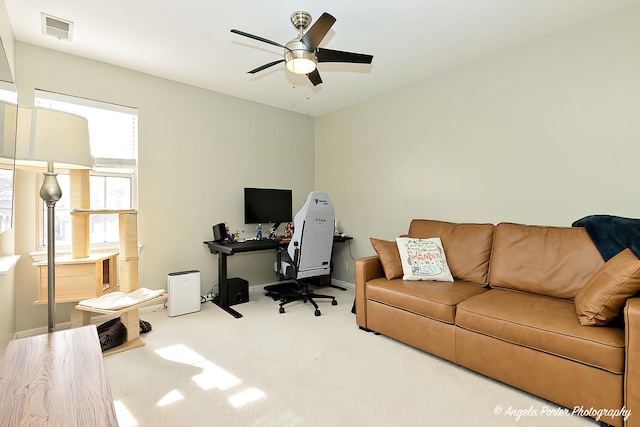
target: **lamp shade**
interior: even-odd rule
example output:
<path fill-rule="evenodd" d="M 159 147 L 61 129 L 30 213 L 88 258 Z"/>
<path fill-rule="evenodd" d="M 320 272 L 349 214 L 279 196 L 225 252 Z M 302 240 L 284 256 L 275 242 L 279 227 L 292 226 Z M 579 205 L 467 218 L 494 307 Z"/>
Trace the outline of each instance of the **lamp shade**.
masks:
<path fill-rule="evenodd" d="M 310 55 L 301 55 L 301 56 L 290 59 L 286 64 L 288 70 L 296 74 L 308 74 L 316 69 L 316 64 L 312 59 L 305 57 Z M 308 54 L 307 52 L 303 52 L 303 54 Z"/>
<path fill-rule="evenodd" d="M 298 74 L 307 74 L 312 72 L 316 69 L 317 63 L 316 65 L 317 59 L 315 53 L 308 50 L 309 48 L 300 41 L 301 40 L 297 38 L 288 42 L 284 54 L 287 69 L 292 72 Z"/>
<path fill-rule="evenodd" d="M 88 126 L 88 122 L 86 118 L 70 113 L 38 107 L 18 107 L 17 145 L 16 150 L 16 167 L 46 168 L 48 163 L 53 163 L 56 169 L 91 169 L 92 163 Z"/>

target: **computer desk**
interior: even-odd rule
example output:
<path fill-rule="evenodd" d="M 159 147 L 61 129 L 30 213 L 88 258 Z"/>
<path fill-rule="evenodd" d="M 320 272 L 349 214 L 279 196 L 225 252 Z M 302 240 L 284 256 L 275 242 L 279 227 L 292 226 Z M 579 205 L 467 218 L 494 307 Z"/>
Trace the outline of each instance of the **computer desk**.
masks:
<path fill-rule="evenodd" d="M 211 253 L 218 254 L 218 270 L 219 296 L 218 301 L 213 300 L 215 304 L 236 318 L 241 318 L 243 315 L 230 307 L 227 271 L 227 258 L 237 253 L 267 250 L 275 250 L 286 247 L 291 239 L 282 240 L 280 239 L 262 239 L 260 240 L 249 240 L 242 242 L 231 242 L 223 241 L 219 242 L 213 241 L 204 241 L 203 243 L 207 245 Z M 345 242 L 352 239 L 352 237 L 343 235 L 336 235 L 333 242 Z"/>

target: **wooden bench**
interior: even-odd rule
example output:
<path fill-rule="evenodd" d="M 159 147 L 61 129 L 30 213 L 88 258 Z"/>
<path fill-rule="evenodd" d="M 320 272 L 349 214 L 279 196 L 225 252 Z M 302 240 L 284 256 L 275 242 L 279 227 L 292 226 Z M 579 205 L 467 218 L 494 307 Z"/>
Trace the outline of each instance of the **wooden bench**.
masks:
<path fill-rule="evenodd" d="M 105 427 L 118 425 L 113 401 L 95 325 L 81 327 L 10 341 L 0 364 L 0 425 L 15 426 L 47 426 L 83 427 L 94 426 Z"/>

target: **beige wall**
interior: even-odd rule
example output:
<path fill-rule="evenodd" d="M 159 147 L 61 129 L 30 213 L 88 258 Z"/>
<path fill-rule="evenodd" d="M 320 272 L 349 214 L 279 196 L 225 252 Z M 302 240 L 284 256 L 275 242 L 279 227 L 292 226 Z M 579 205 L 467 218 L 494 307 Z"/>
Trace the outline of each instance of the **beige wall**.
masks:
<path fill-rule="evenodd" d="M 637 218 L 640 209 L 639 170 L 636 165 L 640 152 L 640 53 L 635 42 L 640 38 L 640 6 L 631 7 L 450 71 L 374 99 L 316 119 L 287 112 L 100 63 L 19 43 L 16 48 L 17 78 L 22 103 L 30 103 L 34 87 L 140 108 L 140 197 L 141 287 L 164 288 L 167 272 L 196 268 L 203 272 L 203 292 L 216 282 L 216 259 L 201 242 L 210 238 L 212 224 L 227 220 L 234 229 L 242 222 L 242 187 L 256 185 L 293 188 L 297 207 L 312 188 L 330 193 L 341 228 L 355 238 L 351 246 L 339 246 L 336 276 L 353 282 L 353 264 L 345 271 L 343 262 L 372 253 L 369 236 L 391 239 L 407 230 L 409 219 L 419 217 L 456 221 L 517 222 L 566 226 L 581 216 L 600 212 Z M 17 267 L 17 329 L 21 330 L 46 325 L 45 307 L 34 307 L 36 272 L 24 256 Z M 32 173 L 19 173 L 17 185 L 22 198 L 17 205 L 16 252 L 26 254 L 34 249 L 33 219 L 35 178 Z M 253 285 L 269 282 L 272 254 L 237 254 L 230 261 L 230 276 L 247 277 Z M 287 158 L 287 168 L 278 167 Z"/>
<path fill-rule="evenodd" d="M 0 38 L 9 63 L 9 66 L 12 71 L 15 71 L 15 39 L 4 0 L 0 0 Z"/>
<path fill-rule="evenodd" d="M 139 240 L 143 247 L 140 253 L 140 286 L 155 289 L 166 287 L 166 273 L 194 269 L 201 270 L 203 294 L 217 283 L 217 256 L 210 253 L 202 241 L 212 239 L 211 225 L 224 221 L 251 234 L 254 226 L 243 226 L 243 188 L 247 186 L 293 188 L 294 206 L 300 206 L 314 186 L 314 122 L 312 118 L 209 91 L 19 42 L 16 49 L 16 76 L 21 105 L 32 104 L 35 88 L 139 108 Z M 17 329 L 22 330 L 46 325 L 46 306 L 34 306 L 33 302 L 37 297 L 37 273 L 28 256 L 35 248 L 34 222 L 36 185 L 33 173 L 18 173 L 17 190 L 21 199 L 16 212 L 16 251 L 24 256 L 17 265 Z M 229 260 L 229 275 L 247 278 L 252 286 L 274 281 L 273 253 L 256 254 L 238 254 Z M 59 304 L 58 322 L 68 318 L 68 308 Z"/>
<path fill-rule="evenodd" d="M 419 218 L 496 223 L 502 221 L 569 226 L 573 221 L 586 215 L 603 213 L 632 217 L 640 216 L 640 62 L 640 5 L 636 5 L 427 79 L 410 86 L 316 119 L 316 187 L 328 192 L 337 208 L 336 215 L 345 231 L 355 237 L 352 247 L 354 258 L 374 254 L 368 237 L 392 239 L 407 231 L 410 219 Z M 342 277 L 352 277 L 353 271 L 342 270 L 349 253 L 344 252 L 339 263 Z"/>

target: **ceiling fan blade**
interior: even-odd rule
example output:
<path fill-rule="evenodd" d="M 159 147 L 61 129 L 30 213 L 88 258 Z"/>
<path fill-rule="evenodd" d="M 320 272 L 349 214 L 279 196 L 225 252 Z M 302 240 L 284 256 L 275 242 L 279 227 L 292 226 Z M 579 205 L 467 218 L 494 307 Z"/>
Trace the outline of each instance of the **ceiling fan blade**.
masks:
<path fill-rule="evenodd" d="M 352 63 L 356 63 L 371 64 L 373 57 L 374 56 L 370 55 L 356 53 L 340 51 L 328 49 L 318 48 L 316 55 L 319 62 L 331 62 Z"/>
<path fill-rule="evenodd" d="M 259 36 L 254 35 L 244 32 L 238 30 L 232 29 L 231 32 L 236 34 L 250 38 L 266 43 L 286 49 L 288 49 L 286 47 L 281 44 L 264 38 Z"/>
<path fill-rule="evenodd" d="M 265 64 L 250 71 L 247 72 L 250 74 L 254 74 L 270 67 L 285 61 L 286 60 L 282 59 L 280 60 L 274 61 L 270 63 Z"/>
<path fill-rule="evenodd" d="M 314 51 L 336 21 L 336 18 L 329 14 L 325 12 L 320 17 L 309 29 L 300 40 L 303 44 L 309 48 L 309 50 Z"/>
<path fill-rule="evenodd" d="M 307 74 L 307 75 L 309 79 L 313 84 L 315 86 L 322 83 L 322 80 L 319 73 L 317 69 L 315 69 L 315 70 Z"/>

